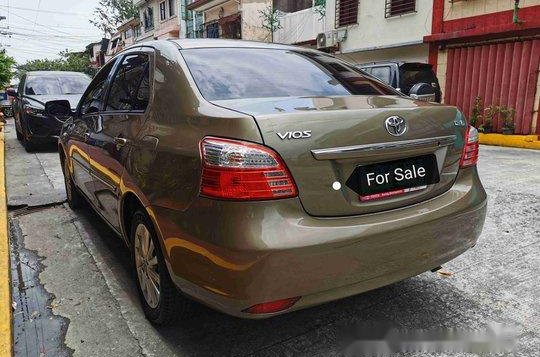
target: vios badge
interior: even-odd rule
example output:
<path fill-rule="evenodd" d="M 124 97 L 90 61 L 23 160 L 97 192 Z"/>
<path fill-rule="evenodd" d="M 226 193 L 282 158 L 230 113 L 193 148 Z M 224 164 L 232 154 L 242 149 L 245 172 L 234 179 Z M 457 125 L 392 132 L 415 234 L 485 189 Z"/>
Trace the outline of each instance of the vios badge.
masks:
<path fill-rule="evenodd" d="M 393 136 L 400 136 L 404 134 L 407 130 L 407 124 L 405 120 L 405 119 L 399 116 L 391 116 L 386 119 L 385 123 L 386 131 Z"/>

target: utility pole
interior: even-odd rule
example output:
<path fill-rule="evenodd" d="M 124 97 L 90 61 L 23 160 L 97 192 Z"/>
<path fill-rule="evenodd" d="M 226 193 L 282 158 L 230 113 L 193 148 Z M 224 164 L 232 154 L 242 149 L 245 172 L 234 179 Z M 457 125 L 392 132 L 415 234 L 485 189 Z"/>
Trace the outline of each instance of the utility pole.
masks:
<path fill-rule="evenodd" d="M 2 43 L 0 43 L 0 51 L 1 53 L 5 53 L 5 51 L 4 47 Z M 11 34 L 8 32 L 0 31 L 0 35 L 6 35 L 10 36 Z M 6 20 L 7 18 L 6 16 L 0 15 L 0 21 Z"/>

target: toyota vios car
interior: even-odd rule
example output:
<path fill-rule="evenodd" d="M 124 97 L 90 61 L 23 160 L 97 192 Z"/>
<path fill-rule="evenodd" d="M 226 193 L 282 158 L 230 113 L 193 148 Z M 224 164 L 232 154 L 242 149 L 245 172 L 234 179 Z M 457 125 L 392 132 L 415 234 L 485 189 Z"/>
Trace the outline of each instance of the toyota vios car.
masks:
<path fill-rule="evenodd" d="M 74 209 L 85 199 L 123 239 L 132 252 L 134 270 L 144 312 L 157 325 L 170 322 L 188 306 L 186 296 L 232 315 L 247 318 L 264 318 L 334 300 L 390 284 L 440 266 L 474 246 L 482 229 L 486 212 L 486 195 L 477 173 L 478 135 L 455 107 L 414 101 L 352 66 L 328 54 L 304 48 L 258 43 L 217 40 L 181 40 L 144 43 L 120 53 L 100 71 L 87 90 L 71 120 L 66 123 L 59 142 L 69 203 Z M 66 114 L 70 107 L 64 102 L 47 103 L 47 111 Z"/>
<path fill-rule="evenodd" d="M 17 90 L 12 89 L 8 90 L 8 94 L 15 97 L 13 106 L 17 138 L 23 143 L 27 151 L 32 151 L 40 144 L 57 142 L 63 123 L 63 117 L 53 117 L 45 115 L 44 108 L 45 103 L 52 100 L 66 99 L 71 103 L 72 109 L 76 107 L 83 93 L 91 80 L 86 74 L 75 72 L 49 71 L 37 71 L 29 72 L 22 76 L 19 86 Z"/>

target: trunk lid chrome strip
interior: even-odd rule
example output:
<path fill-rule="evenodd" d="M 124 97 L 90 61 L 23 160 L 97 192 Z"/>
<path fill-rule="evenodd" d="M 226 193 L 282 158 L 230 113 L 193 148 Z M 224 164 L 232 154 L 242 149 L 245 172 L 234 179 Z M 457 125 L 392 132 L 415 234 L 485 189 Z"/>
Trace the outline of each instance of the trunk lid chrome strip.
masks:
<path fill-rule="evenodd" d="M 310 150 L 316 160 L 325 160 L 340 159 L 355 158 L 377 154 L 387 153 L 393 151 L 412 150 L 422 148 L 439 148 L 452 145 L 456 142 L 456 135 L 448 135 L 450 136 L 445 136 L 429 138 L 389 142 L 341 147 L 322 149 L 318 149 Z"/>

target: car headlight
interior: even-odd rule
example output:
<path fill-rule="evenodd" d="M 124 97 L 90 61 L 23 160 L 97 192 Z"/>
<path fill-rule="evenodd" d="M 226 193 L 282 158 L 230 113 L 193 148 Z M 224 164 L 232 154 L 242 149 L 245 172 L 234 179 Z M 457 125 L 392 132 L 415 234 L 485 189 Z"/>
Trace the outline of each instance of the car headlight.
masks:
<path fill-rule="evenodd" d="M 45 117 L 45 110 L 40 108 L 38 108 L 31 106 L 26 106 L 25 109 L 25 113 L 32 116 L 39 117 Z"/>

